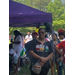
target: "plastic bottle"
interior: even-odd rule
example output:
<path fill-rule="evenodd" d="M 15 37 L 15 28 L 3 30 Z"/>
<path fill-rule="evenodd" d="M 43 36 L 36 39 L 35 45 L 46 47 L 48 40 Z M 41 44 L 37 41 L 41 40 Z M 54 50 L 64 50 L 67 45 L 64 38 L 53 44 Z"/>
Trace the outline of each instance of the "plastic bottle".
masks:
<path fill-rule="evenodd" d="M 59 61 L 59 66 L 62 66 L 62 61 Z"/>
<path fill-rule="evenodd" d="M 22 49 L 20 56 L 22 57 L 23 56 L 23 52 L 24 52 Z"/>
<path fill-rule="evenodd" d="M 25 55 L 25 53 L 26 49 L 24 47 L 23 49 L 23 55 Z"/>

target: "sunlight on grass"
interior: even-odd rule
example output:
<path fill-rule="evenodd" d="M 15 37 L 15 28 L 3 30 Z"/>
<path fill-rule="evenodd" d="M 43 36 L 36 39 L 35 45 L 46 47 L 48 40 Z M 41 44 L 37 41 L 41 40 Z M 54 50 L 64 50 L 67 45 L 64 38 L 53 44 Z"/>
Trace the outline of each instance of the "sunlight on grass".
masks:
<path fill-rule="evenodd" d="M 10 73 L 10 75 L 30 75 L 29 65 L 23 65 L 25 66 L 21 67 L 21 71 L 17 72 L 19 73 L 14 74 Z"/>
<path fill-rule="evenodd" d="M 21 67 L 21 71 L 17 72 L 19 73 L 14 74 L 10 73 L 10 75 L 32 75 L 30 73 L 29 66 L 31 65 L 23 65 L 25 66 Z M 50 69 L 47 75 L 51 75 L 51 71 Z M 57 69 L 56 71 L 56 75 L 57 75 Z M 63 73 L 62 75 L 64 75 L 64 70 Z"/>

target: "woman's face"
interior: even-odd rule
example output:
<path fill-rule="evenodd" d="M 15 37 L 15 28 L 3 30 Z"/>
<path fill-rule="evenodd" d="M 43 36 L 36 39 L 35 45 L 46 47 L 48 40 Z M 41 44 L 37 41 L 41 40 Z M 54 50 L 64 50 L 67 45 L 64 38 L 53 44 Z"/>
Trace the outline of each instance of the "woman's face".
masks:
<path fill-rule="evenodd" d="M 41 29 L 39 32 L 39 38 L 43 39 L 44 37 L 45 39 L 45 34 L 46 34 L 44 29 Z"/>
<path fill-rule="evenodd" d="M 64 36 L 63 35 L 59 35 L 59 39 L 64 39 Z"/>

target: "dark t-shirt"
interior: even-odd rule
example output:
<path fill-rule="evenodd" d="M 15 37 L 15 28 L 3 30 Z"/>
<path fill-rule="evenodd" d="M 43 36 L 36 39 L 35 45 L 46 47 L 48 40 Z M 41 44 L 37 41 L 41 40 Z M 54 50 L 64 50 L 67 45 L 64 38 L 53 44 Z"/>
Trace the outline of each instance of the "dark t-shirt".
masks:
<path fill-rule="evenodd" d="M 52 47 L 50 42 L 46 41 L 46 47 L 45 44 L 45 42 L 42 46 L 41 44 L 38 40 L 34 39 L 35 40 L 32 40 L 30 44 L 29 49 L 30 50 L 34 51 L 37 55 L 41 56 L 46 57 L 51 53 L 53 52 L 53 47 Z M 31 63 L 35 64 L 39 59 L 37 59 L 33 57 L 32 58 Z M 45 64 L 49 65 L 50 64 L 48 60 L 44 65 L 47 65 Z M 45 52 L 44 55 L 43 56 L 43 52 Z M 44 50 L 44 45 L 45 47 L 45 51 Z"/>
<path fill-rule="evenodd" d="M 25 44 L 26 52 L 24 53 L 29 54 L 29 46 L 31 41 L 30 41 Z"/>

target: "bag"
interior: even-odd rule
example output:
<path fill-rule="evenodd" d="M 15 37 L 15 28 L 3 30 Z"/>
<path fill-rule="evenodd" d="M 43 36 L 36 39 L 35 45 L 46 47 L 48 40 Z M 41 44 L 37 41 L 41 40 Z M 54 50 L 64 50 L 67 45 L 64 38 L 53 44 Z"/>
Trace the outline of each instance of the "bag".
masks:
<path fill-rule="evenodd" d="M 32 67 L 32 69 L 31 69 L 34 73 L 39 74 L 41 71 L 42 67 L 39 63 L 41 62 L 39 61 L 37 61 Z M 45 42 L 44 51 L 42 56 L 44 56 L 45 51 L 46 41 Z"/>
<path fill-rule="evenodd" d="M 35 63 L 32 67 L 32 71 L 37 74 L 39 74 L 41 71 L 42 66 L 39 64 L 39 61 Z"/>
<path fill-rule="evenodd" d="M 20 66 L 24 66 L 23 59 L 24 58 L 20 58 Z"/>
<path fill-rule="evenodd" d="M 30 59 L 27 57 L 26 56 L 25 64 L 29 65 L 30 63 Z"/>

